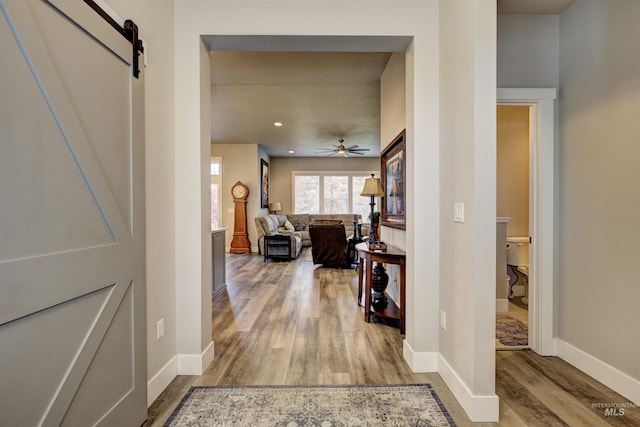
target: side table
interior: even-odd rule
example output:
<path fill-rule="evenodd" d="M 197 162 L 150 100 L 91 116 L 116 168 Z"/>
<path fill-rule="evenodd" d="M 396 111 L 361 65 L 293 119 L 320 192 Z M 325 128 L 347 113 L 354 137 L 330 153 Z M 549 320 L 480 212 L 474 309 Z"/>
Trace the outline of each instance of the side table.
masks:
<path fill-rule="evenodd" d="M 358 304 L 361 305 L 363 298 L 363 274 L 366 269 L 366 280 L 364 284 L 364 321 L 369 322 L 372 313 L 384 318 L 399 320 L 400 333 L 404 335 L 405 331 L 405 308 L 406 304 L 405 279 L 405 273 L 406 253 L 402 250 L 388 244 L 386 251 L 374 250 L 369 250 L 367 243 L 360 243 L 356 245 L 359 260 L 358 275 Z M 382 307 L 372 304 L 372 295 L 371 297 L 373 266 L 373 262 L 380 263 L 396 264 L 400 266 L 399 281 L 399 308 L 390 297 L 388 303 Z"/>
<path fill-rule="evenodd" d="M 274 258 L 287 259 L 287 261 L 291 261 L 291 236 L 282 234 L 275 234 L 271 235 L 264 235 L 264 261 L 266 262 L 268 258 Z M 269 254 L 270 250 L 276 247 L 286 248 L 286 254 L 279 253 L 277 254 Z"/>

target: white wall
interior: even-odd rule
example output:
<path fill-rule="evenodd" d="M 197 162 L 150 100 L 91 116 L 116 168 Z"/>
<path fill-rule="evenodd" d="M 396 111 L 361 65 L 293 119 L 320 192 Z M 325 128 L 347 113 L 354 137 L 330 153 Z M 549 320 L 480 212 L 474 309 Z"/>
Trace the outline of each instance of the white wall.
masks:
<path fill-rule="evenodd" d="M 174 28 L 172 1 L 140 0 L 108 0 L 109 6 L 124 19 L 133 19 L 140 29 L 140 36 L 144 39 L 147 64 L 143 71 L 145 75 L 146 167 L 146 198 L 147 214 L 146 221 L 147 249 L 147 374 L 149 382 L 149 402 L 153 401 L 176 374 L 176 311 L 175 288 L 175 232 L 174 195 L 175 184 L 174 163 Z M 156 321 L 165 319 L 165 335 L 160 340 L 156 340 Z"/>
<path fill-rule="evenodd" d="M 441 6 L 440 57 L 440 205 L 440 309 L 446 313 L 446 329 L 440 328 L 440 373 L 463 406 L 471 407 L 467 411 L 475 421 L 497 419 L 498 405 L 494 390 L 495 360 L 495 306 L 496 174 L 496 97 L 495 2 L 460 2 L 442 1 Z M 454 203 L 464 203 L 464 223 L 453 223 Z"/>
<path fill-rule="evenodd" d="M 640 209 L 640 146 L 637 141 L 640 130 L 640 45 L 636 42 L 640 37 L 640 1 L 576 1 L 560 18 L 560 74 L 561 90 L 560 109 L 561 129 L 559 174 L 560 186 L 558 247 L 560 260 L 558 267 L 559 286 L 558 333 L 560 354 L 601 381 L 617 386 L 620 393 L 640 404 L 640 341 L 638 337 L 640 289 L 638 282 L 640 271 L 638 244 L 640 229 L 637 213 Z"/>

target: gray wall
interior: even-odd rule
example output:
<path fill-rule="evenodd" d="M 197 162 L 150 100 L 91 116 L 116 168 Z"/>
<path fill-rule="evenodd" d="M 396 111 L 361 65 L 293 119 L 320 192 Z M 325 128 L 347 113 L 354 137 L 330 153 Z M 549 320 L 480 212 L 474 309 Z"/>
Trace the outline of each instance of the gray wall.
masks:
<path fill-rule="evenodd" d="M 637 240 L 640 235 L 640 222 L 637 214 L 640 209 L 640 145 L 638 141 L 640 126 L 640 39 L 640 2 L 634 0 L 620 1 L 576 1 L 560 18 L 560 79 L 561 85 L 560 114 L 561 126 L 559 170 L 560 190 L 558 249 L 559 318 L 558 337 L 640 381 L 640 341 L 637 330 L 640 320 L 640 288 L 637 281 L 640 274 L 640 259 Z"/>
<path fill-rule="evenodd" d="M 559 77 L 558 73 L 559 61 L 558 49 L 559 17 L 555 15 L 530 15 L 526 16 L 514 15 L 498 15 L 497 70 L 497 82 L 499 88 L 553 88 L 558 87 Z"/>
<path fill-rule="evenodd" d="M 637 304 L 640 299 L 638 251 L 635 241 L 640 234 L 640 224 L 632 213 L 640 210 L 640 194 L 636 186 L 640 179 L 640 146 L 636 142 L 640 129 L 640 72 L 640 44 L 628 42 L 640 38 L 637 19 L 640 14 L 640 1 L 616 1 L 578 0 L 559 16 L 498 16 L 498 87 L 556 87 L 560 89 L 556 161 L 558 197 L 556 201 L 557 221 L 557 251 L 556 274 L 558 333 L 560 344 L 566 343 L 635 379 L 640 379 L 640 342 L 635 331 L 640 322 Z"/>

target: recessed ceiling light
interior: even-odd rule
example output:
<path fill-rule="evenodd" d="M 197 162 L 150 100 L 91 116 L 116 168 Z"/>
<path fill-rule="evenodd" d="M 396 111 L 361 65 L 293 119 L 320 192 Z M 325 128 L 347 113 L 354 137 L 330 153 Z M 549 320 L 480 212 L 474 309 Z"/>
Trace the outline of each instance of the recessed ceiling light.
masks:
<path fill-rule="evenodd" d="M 273 125 L 277 127 L 279 127 L 283 126 L 283 123 L 281 122 L 274 122 Z"/>
<path fill-rule="evenodd" d="M 289 150 L 288 152 L 289 154 L 293 154 L 296 152 L 293 150 Z"/>

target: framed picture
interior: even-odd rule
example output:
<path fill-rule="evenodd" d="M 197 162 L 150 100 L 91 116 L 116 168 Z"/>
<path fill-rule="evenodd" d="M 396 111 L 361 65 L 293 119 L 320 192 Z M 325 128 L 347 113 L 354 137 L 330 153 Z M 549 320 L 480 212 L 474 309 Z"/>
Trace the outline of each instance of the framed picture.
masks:
<path fill-rule="evenodd" d="M 382 199 L 381 224 L 392 228 L 405 229 L 405 218 L 406 200 L 405 196 L 406 168 L 405 129 L 383 150 L 381 157 L 381 168 L 382 186 L 385 194 Z"/>
<path fill-rule="evenodd" d="M 261 181 L 260 192 L 261 208 L 269 208 L 269 164 L 263 159 L 261 159 Z"/>

